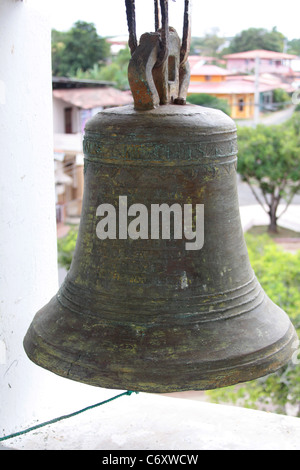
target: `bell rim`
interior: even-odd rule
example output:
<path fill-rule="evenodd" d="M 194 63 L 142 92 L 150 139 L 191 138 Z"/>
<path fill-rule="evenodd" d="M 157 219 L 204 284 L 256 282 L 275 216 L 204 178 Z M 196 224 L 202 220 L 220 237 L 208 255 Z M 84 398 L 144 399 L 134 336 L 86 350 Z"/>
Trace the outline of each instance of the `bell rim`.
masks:
<path fill-rule="evenodd" d="M 151 393 L 167 393 L 189 391 L 212 390 L 251 381 L 275 372 L 289 362 L 295 349 L 295 343 L 298 339 L 294 326 L 289 322 L 287 330 L 281 338 L 260 350 L 243 356 L 237 354 L 237 362 L 232 365 L 232 359 L 224 359 L 223 363 L 216 361 L 207 362 L 199 360 L 199 364 L 191 362 L 190 364 L 172 364 L 171 369 L 178 372 L 171 378 L 168 374 L 168 362 L 160 363 L 158 368 L 156 361 L 144 362 L 144 372 L 149 366 L 149 381 L 144 377 L 143 382 L 138 378 L 141 373 L 141 363 L 138 370 L 134 370 L 133 364 L 110 365 L 109 370 L 98 370 L 96 366 L 89 363 L 87 358 L 83 361 L 77 353 L 73 355 L 68 351 L 53 349 L 36 329 L 34 320 L 27 332 L 23 344 L 27 356 L 33 363 L 59 376 L 89 385 L 109 389 L 129 389 L 135 391 Z M 185 373 L 184 378 L 180 380 L 180 374 L 183 370 Z M 279 307 L 275 306 L 283 314 L 287 316 Z M 129 379 L 136 376 L 135 381 Z M 169 378 L 172 383 L 166 383 Z M 163 373 L 165 376 L 162 381 Z"/>

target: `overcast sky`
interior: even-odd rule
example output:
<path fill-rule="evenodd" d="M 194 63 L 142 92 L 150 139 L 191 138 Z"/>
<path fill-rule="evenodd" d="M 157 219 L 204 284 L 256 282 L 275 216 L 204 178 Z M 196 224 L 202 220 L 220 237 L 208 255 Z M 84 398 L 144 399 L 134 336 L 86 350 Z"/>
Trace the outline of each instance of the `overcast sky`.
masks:
<path fill-rule="evenodd" d="M 300 38 L 300 28 L 299 24 L 300 12 L 300 0 L 287 0 L 283 1 L 273 0 L 205 0 L 193 0 L 192 7 L 192 36 L 201 36 L 217 27 L 220 35 L 233 36 L 243 30 L 252 27 L 261 27 L 271 30 L 274 26 L 289 39 Z M 70 29 L 76 20 L 81 20 L 94 23 L 100 36 L 106 36 L 127 35 L 127 25 L 125 11 L 125 0 L 48 0 L 45 4 L 52 28 L 63 31 Z M 138 36 L 147 31 L 153 31 L 154 26 L 153 0 L 136 0 L 137 32 Z M 184 0 L 169 0 L 169 9 L 170 25 L 175 27 L 180 37 L 182 32 L 182 25 Z"/>

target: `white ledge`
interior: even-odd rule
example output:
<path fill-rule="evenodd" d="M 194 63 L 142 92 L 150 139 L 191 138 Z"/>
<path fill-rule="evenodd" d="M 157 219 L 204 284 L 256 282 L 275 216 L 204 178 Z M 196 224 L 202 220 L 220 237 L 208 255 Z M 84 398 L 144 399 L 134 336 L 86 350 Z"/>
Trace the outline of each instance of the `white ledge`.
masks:
<path fill-rule="evenodd" d="M 195 400 L 179 399 L 174 397 L 141 393 L 121 397 L 109 403 L 76 416 L 2 443 L 8 448 L 21 450 L 159 450 L 300 450 L 300 419 L 286 416 L 224 405 L 212 404 Z M 116 396 L 120 392 L 112 391 L 111 396 Z"/>

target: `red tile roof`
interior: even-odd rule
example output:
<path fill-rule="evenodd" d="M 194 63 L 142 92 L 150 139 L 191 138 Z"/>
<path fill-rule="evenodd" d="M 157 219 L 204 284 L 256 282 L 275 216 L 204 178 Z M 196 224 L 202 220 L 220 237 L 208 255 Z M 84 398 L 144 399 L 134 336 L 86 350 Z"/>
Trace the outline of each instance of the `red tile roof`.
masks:
<path fill-rule="evenodd" d="M 57 89 L 53 90 L 53 96 L 66 102 L 83 109 L 92 109 L 98 107 L 110 107 L 126 105 L 133 103 L 131 92 L 123 91 L 110 87 L 105 87 L 101 88 L 84 88 L 62 89 Z"/>

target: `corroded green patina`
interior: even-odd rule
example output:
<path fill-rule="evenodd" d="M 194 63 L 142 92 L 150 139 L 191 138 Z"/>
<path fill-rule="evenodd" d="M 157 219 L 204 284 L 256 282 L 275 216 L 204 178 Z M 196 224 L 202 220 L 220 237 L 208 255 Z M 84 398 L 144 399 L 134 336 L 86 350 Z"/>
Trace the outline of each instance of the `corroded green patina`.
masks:
<path fill-rule="evenodd" d="M 288 316 L 268 299 L 257 280 L 250 265 L 240 221 L 236 181 L 237 146 L 236 129 L 232 120 L 219 111 L 189 105 L 181 106 L 172 104 L 148 111 L 137 111 L 131 106 L 101 112 L 87 123 L 84 142 L 85 160 L 85 183 L 83 208 L 76 250 L 71 268 L 59 292 L 35 317 L 24 340 L 25 350 L 31 359 L 44 368 L 70 379 L 102 387 L 152 392 L 210 389 L 253 379 L 276 370 L 291 358 L 296 337 Z M 96 209 L 101 203 L 109 203 L 117 207 L 119 195 L 127 195 L 129 205 L 139 202 L 149 208 L 151 204 L 205 204 L 205 241 L 200 251 L 186 251 L 185 240 L 131 240 L 100 240 L 96 234 L 97 218 Z"/>

